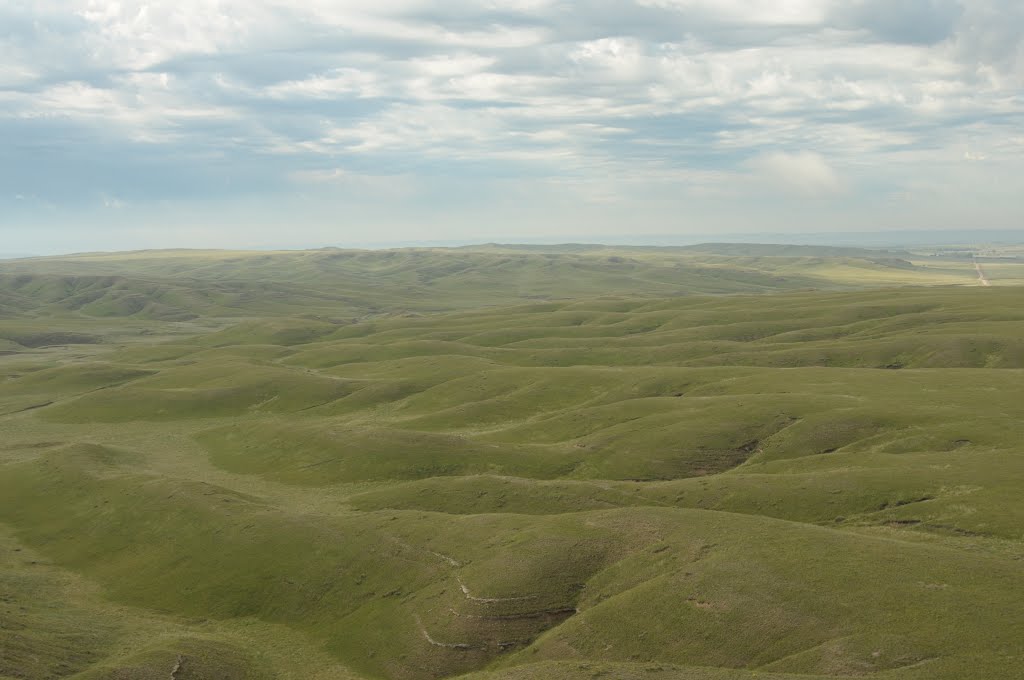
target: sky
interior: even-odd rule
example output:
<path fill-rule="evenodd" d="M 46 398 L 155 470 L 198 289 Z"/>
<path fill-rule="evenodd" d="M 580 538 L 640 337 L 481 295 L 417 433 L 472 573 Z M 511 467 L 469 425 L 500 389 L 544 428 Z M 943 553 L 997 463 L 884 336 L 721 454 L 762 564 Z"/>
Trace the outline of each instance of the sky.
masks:
<path fill-rule="evenodd" d="M 160 2 L 85 0 L 0 0 L 0 253 L 38 253 L 166 247 L 309 247 L 418 241 L 599 240 L 639 235 L 1024 228 L 1024 4 L 1018 0 L 418 0 L 179 0 Z"/>

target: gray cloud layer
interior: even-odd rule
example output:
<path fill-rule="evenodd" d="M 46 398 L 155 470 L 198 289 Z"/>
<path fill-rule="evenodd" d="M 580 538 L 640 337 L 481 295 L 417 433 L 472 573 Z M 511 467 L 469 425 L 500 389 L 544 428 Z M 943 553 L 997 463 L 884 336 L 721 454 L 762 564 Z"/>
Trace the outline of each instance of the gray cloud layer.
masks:
<path fill-rule="evenodd" d="M 185 0 L 162 2 L 80 0 L 0 1 L 0 182 L 0 226 L 11 241 L 32 246 L 25 227 L 44 227 L 74 243 L 148 244 L 276 240 L 283 226 L 306 242 L 359 240 L 369 226 L 393 238 L 588 232 L 750 230 L 956 226 L 1020 226 L 1024 140 L 1024 6 L 1012 0 L 507 0 L 383 0 L 376 3 L 266 0 Z"/>

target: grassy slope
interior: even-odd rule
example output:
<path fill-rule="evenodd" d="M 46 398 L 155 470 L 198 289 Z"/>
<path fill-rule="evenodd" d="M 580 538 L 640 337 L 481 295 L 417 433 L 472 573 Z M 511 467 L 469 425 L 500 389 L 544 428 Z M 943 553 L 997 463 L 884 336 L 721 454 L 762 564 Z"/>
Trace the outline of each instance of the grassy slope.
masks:
<path fill-rule="evenodd" d="M 423 312 L 511 303 L 526 298 L 573 298 L 607 294 L 658 296 L 689 294 L 755 293 L 812 288 L 839 288 L 911 284 L 973 285 L 976 275 L 970 261 L 926 259 L 915 263 L 882 251 L 801 247 L 709 246 L 694 248 L 611 248 L 580 246 L 522 248 L 502 247 L 368 251 L 335 250 L 264 252 L 198 251 L 143 251 L 131 253 L 90 254 L 0 262 L 0 319 L 28 314 L 40 317 L 126 317 L 169 321 L 216 316 L 316 316 L 335 319 L 400 311 Z M 1019 276 L 1019 272 L 1004 271 L 1000 276 Z"/>
<path fill-rule="evenodd" d="M 1012 678 L 1024 653 L 1019 586 L 1024 570 L 1022 426 L 1022 291 L 996 287 L 743 297 L 654 299 L 616 296 L 438 315 L 371 318 L 360 322 L 263 318 L 225 328 L 223 320 L 194 323 L 73 319 L 99 343 L 45 348 L 13 344 L 0 372 L 0 520 L 12 530 L 1 537 L 0 677 L 163 678 L 181 661 L 178 677 L 364 677 L 431 678 L 467 672 L 480 680 L 593 677 L 741 680 L 771 671 L 774 677 Z M 24 317 L 8 324 L 46 335 L 69 325 Z M 195 267 L 197 254 L 188 252 L 153 267 Z"/>

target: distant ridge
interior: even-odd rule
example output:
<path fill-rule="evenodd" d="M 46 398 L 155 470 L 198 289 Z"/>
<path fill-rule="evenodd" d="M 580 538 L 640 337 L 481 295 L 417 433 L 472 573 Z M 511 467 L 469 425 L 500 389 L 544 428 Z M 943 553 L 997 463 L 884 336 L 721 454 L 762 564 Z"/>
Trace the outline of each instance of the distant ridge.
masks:
<path fill-rule="evenodd" d="M 863 257 L 876 258 L 880 256 L 897 257 L 910 257 L 910 253 L 904 250 L 894 250 L 835 246 L 784 244 L 726 243 L 704 243 L 691 246 L 682 247 L 681 250 L 730 256 L 775 256 L 798 257 Z"/>
<path fill-rule="evenodd" d="M 974 244 L 1024 244 L 1024 228 L 993 229 L 893 229 L 887 230 L 795 233 L 765 232 L 712 232 L 681 234 L 556 234 L 549 236 L 522 236 L 508 235 L 494 236 L 485 244 L 467 239 L 425 240 L 398 240 L 390 242 L 351 242 L 335 244 L 347 248 L 385 249 L 410 247 L 435 248 L 535 246 L 545 247 L 569 245 L 604 247 L 688 247 L 701 244 L 714 243 L 804 245 L 877 249 L 901 249 L 925 246 L 940 246 Z"/>
<path fill-rule="evenodd" d="M 10 260 L 0 263 L 0 313 L 76 317 L 130 317 L 176 322 L 201 317 L 278 316 L 297 312 L 332 319 L 400 312 L 433 312 L 516 302 L 615 295 L 671 296 L 705 294 L 773 293 L 788 290 L 860 288 L 895 285 L 975 285 L 976 273 L 970 262 L 915 261 L 907 254 L 890 251 L 812 246 L 707 244 L 685 248 L 567 244 L 547 246 L 491 244 L 473 247 L 372 250 L 244 251 L 140 251 Z"/>
<path fill-rule="evenodd" d="M 494 251 L 542 254 L 583 254 L 607 252 L 635 253 L 655 252 L 685 254 L 704 254 L 734 257 L 833 257 L 878 259 L 883 258 L 904 258 L 913 257 L 910 252 L 903 250 L 796 244 L 734 243 L 711 242 L 685 246 L 671 246 L 629 245 L 617 246 L 584 243 L 542 244 L 507 244 L 491 243 L 474 246 L 464 246 L 458 249 L 465 251 Z"/>

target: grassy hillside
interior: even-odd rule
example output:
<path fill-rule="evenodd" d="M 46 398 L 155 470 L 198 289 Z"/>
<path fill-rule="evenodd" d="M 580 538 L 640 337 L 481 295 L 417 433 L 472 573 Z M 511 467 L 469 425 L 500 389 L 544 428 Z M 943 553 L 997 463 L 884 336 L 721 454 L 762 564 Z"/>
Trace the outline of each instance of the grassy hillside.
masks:
<path fill-rule="evenodd" d="M 380 313 L 428 312 L 509 304 L 528 299 L 572 299 L 602 295 L 638 295 L 652 298 L 698 294 L 762 293 L 804 289 L 842 289 L 910 284 L 976 285 L 978 276 L 969 260 L 925 258 L 917 262 L 885 251 L 791 246 L 741 246 L 712 244 L 693 248 L 611 248 L 599 246 L 484 246 L 472 248 L 364 251 L 332 249 L 309 251 L 249 252 L 213 251 L 151 251 L 87 254 L 0 262 L 0 319 L 29 313 L 39 317 L 127 317 L 167 321 L 217 317 L 315 316 L 345 319 Z M 1011 280 L 1024 277 L 1023 266 L 1010 264 L 997 274 Z"/>
<path fill-rule="evenodd" d="M 645 254 L 614 289 L 609 254 L 480 252 L 415 252 L 349 254 L 327 266 L 326 253 L 146 253 L 36 261 L 40 271 L 7 275 L 17 312 L 0 325 L 0 554 L 0 678 L 353 678 L 512 680 L 571 678 L 726 680 L 875 677 L 886 680 L 1017 678 L 1024 655 L 1024 456 L 1024 287 L 967 285 L 715 296 L 636 290 L 636 280 L 677 271 L 670 253 Z M 241 307 L 208 297 L 175 297 L 174 307 L 198 316 L 97 314 L 68 300 L 135 289 L 155 309 L 157 290 L 134 287 L 142 278 L 199 295 L 226 287 L 242 292 L 260 275 Z M 853 266 L 846 257 L 750 254 L 722 259 L 728 272 L 805 271 L 809 280 Z M 340 315 L 308 303 L 359 268 L 378 268 L 381 283 Z M 450 271 L 417 283 L 428 267 L 512 257 L 504 268 Z M 309 292 L 271 304 L 261 299 L 278 285 Z M 545 285 L 556 301 L 518 298 Z M 410 313 L 418 298 L 448 310 Z M 916 271 L 882 263 L 856 271 Z M 408 276 L 411 303 L 392 292 Z M 707 289 L 726 280 L 690 272 Z M 500 291 L 516 275 L 524 288 Z"/>

